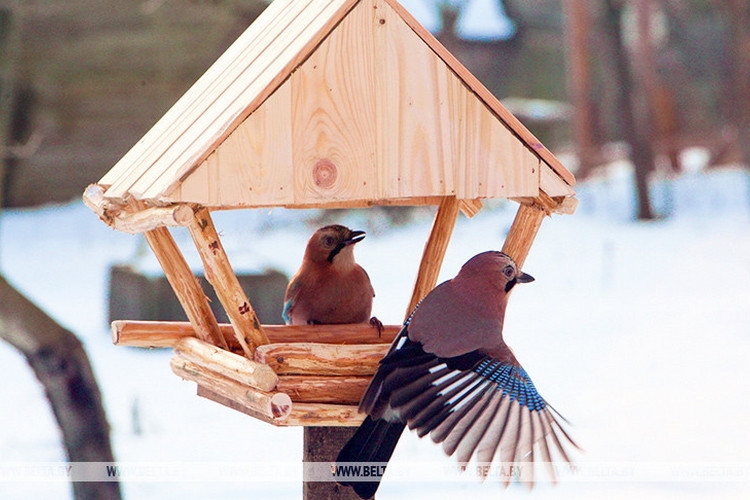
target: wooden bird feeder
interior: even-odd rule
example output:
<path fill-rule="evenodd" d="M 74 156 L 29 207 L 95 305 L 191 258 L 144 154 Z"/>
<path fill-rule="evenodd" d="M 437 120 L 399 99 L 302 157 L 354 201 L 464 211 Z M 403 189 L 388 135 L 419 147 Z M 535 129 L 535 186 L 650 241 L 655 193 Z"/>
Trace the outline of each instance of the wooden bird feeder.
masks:
<path fill-rule="evenodd" d="M 356 403 L 401 325 L 386 326 L 382 336 L 370 325 L 262 326 L 235 275 L 211 219 L 211 210 L 266 207 L 311 208 L 344 208 L 380 205 L 434 205 L 438 207 L 407 312 L 434 287 L 459 210 L 472 217 L 482 206 L 480 199 L 506 197 L 521 203 L 502 250 L 522 265 L 544 217 L 554 212 L 571 214 L 575 209 L 574 177 L 514 116 L 395 0 L 276 0 L 156 124 L 99 182 L 88 187 L 83 200 L 108 225 L 125 232 L 144 233 L 189 319 L 189 323 L 114 321 L 114 342 L 120 345 L 174 348 L 173 372 L 198 384 L 198 394 L 276 425 L 351 426 L 361 423 Z M 202 259 L 205 273 L 232 323 L 219 325 L 200 287 L 170 233 L 168 226 L 187 226 Z"/>

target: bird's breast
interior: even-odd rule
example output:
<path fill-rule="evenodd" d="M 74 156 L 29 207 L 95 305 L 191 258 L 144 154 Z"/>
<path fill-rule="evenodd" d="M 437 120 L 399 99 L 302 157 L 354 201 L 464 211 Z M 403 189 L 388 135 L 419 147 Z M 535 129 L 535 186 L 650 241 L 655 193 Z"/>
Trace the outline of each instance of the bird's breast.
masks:
<path fill-rule="evenodd" d="M 300 288 L 294 309 L 304 316 L 295 320 L 301 322 L 327 324 L 356 323 L 367 322 L 370 317 L 372 306 L 372 289 L 366 274 L 359 272 L 355 269 L 349 272 L 345 272 L 329 270 L 329 272 L 310 274 L 310 281 Z"/>

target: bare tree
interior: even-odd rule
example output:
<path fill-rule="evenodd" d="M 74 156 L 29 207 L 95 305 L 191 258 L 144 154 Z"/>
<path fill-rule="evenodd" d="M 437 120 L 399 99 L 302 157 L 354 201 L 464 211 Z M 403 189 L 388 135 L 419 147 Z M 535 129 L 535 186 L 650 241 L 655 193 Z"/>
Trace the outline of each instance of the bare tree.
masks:
<path fill-rule="evenodd" d="M 721 2 L 714 2 L 722 9 L 727 19 L 729 27 L 728 47 L 729 57 L 729 77 L 727 81 L 729 88 L 728 96 L 729 105 L 727 110 L 730 115 L 728 119 L 736 129 L 737 136 L 741 151 L 742 160 L 745 165 L 750 165 L 750 24 L 750 3 L 746 0 L 728 0 Z"/>
<path fill-rule="evenodd" d="M 87 356 L 81 343 L 75 335 L 61 326 L 12 287 L 5 279 L 0 276 L 0 337 L 22 353 L 43 386 L 62 434 L 69 462 L 114 462 L 109 436 L 109 429 L 102 403 L 101 395 Z M 121 497 L 119 482 L 74 482 L 72 486 L 76 500 L 117 500 Z"/>
<path fill-rule="evenodd" d="M 592 70 L 590 49 L 591 17 L 590 6 L 586 0 L 565 0 L 565 27 L 567 39 L 567 58 L 568 90 L 574 109 L 572 120 L 573 137 L 579 161 L 577 176 L 585 177 L 594 166 L 594 152 L 596 145 L 594 129 L 595 123 L 594 107 L 592 100 Z"/>
<path fill-rule="evenodd" d="M 616 82 L 616 100 L 621 119 L 622 133 L 631 150 L 630 156 L 634 166 L 635 184 L 637 203 L 637 219 L 642 220 L 649 220 L 654 218 L 650 197 L 648 181 L 649 175 L 654 169 L 654 147 L 651 140 L 653 127 L 648 114 L 648 106 L 636 106 L 635 102 L 637 93 L 633 77 L 633 69 L 623 40 L 622 21 L 624 2 L 619 0 L 604 0 L 604 14 L 605 32 L 607 36 L 614 66 L 613 78 Z"/>

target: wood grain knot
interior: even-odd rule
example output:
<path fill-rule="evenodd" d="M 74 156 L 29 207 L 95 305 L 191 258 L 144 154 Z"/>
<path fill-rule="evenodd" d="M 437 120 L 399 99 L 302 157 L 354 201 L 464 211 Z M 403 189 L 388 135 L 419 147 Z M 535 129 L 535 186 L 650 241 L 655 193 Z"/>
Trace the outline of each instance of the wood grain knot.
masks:
<path fill-rule="evenodd" d="M 312 176 L 316 186 L 326 189 L 330 188 L 335 184 L 338 173 L 337 168 L 329 159 L 322 159 L 317 162 L 313 168 Z"/>

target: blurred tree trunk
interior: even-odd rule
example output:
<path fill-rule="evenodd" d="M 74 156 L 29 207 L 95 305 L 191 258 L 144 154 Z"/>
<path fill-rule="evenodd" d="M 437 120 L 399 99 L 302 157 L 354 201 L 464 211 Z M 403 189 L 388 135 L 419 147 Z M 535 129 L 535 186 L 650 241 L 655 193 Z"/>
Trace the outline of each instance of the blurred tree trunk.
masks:
<path fill-rule="evenodd" d="M 679 152 L 675 142 L 679 127 L 675 101 L 671 89 L 663 82 L 658 70 L 655 45 L 653 34 L 653 21 L 657 6 L 653 0 L 635 0 L 638 36 L 634 49 L 635 56 L 633 62 L 634 72 L 637 78 L 642 96 L 642 109 L 638 110 L 641 117 L 641 125 L 648 129 L 652 150 L 661 149 L 669 162 L 671 170 L 676 173 L 680 172 Z M 659 144 L 661 148 L 656 148 L 653 144 Z"/>
<path fill-rule="evenodd" d="M 617 90 L 617 102 L 622 122 L 622 133 L 631 150 L 630 156 L 634 166 L 635 184 L 637 203 L 637 219 L 642 220 L 652 220 L 654 216 L 651 205 L 648 181 L 649 174 L 654 170 L 654 147 L 651 141 L 653 128 L 648 116 L 649 110 L 647 105 L 636 106 L 636 88 L 632 75 L 632 71 L 627 50 L 623 41 L 622 20 L 623 2 L 616 0 L 605 0 L 604 31 L 609 41 L 615 70 L 613 76 Z"/>
<path fill-rule="evenodd" d="M 5 204 L 6 184 L 6 172 L 11 156 L 7 148 L 11 143 L 12 130 L 11 129 L 13 111 L 15 99 L 15 73 L 18 50 L 18 31 L 14 17 L 14 12 L 11 7 L 0 7 L 0 211 Z"/>
<path fill-rule="evenodd" d="M 87 356 L 79 339 L 72 333 L 61 326 L 12 287 L 4 278 L 0 275 L 0 337 L 22 353 L 43 386 L 61 431 L 69 462 L 114 462 L 113 454 L 109 438 L 109 429 L 102 403 L 100 393 Z M 119 482 L 73 482 L 74 497 L 78 500 L 119 500 L 121 496 Z M 6 406 L 12 407 L 12 402 L 6 402 Z"/>
<path fill-rule="evenodd" d="M 750 25 L 750 2 L 746 0 L 727 0 L 723 2 L 717 2 L 725 11 L 730 29 L 729 44 L 728 48 L 730 65 L 728 83 L 731 87 L 730 93 L 729 119 L 736 128 L 743 162 L 746 166 L 750 166 Z"/>
<path fill-rule="evenodd" d="M 595 165 L 594 154 L 596 146 L 594 127 L 595 122 L 593 104 L 592 74 L 590 48 L 591 19 L 590 6 L 587 0 L 565 0 L 565 27 L 567 40 L 568 78 L 568 91 L 574 108 L 573 119 L 573 135 L 576 151 L 579 158 L 579 164 L 576 176 L 584 179 Z"/>

